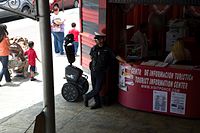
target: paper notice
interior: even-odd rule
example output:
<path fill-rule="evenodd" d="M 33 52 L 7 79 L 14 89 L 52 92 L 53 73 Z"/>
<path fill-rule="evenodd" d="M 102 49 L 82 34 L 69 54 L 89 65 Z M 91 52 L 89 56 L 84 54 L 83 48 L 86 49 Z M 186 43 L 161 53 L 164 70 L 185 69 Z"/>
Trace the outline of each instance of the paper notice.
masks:
<path fill-rule="evenodd" d="M 166 112 L 167 112 L 167 92 L 163 91 L 159 91 L 153 90 L 153 111 Z"/>
<path fill-rule="evenodd" d="M 172 113 L 181 114 L 185 114 L 185 110 L 186 98 L 186 94 L 183 93 L 171 92 L 171 96 L 170 109 L 171 114 Z"/>

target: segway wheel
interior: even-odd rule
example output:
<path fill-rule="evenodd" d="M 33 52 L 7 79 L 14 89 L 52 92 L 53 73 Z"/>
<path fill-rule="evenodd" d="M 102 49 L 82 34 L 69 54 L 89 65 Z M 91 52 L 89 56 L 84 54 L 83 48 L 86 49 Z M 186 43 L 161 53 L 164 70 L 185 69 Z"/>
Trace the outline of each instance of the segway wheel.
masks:
<path fill-rule="evenodd" d="M 73 102 L 77 100 L 79 96 L 79 92 L 76 86 L 70 83 L 65 83 L 62 88 L 62 95 L 66 101 Z"/>

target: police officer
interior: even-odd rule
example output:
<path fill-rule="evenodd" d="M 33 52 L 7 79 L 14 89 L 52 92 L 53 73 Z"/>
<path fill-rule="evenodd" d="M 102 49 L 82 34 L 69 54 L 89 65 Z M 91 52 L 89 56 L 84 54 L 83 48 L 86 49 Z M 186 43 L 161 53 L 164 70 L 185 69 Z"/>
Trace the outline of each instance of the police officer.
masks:
<path fill-rule="evenodd" d="M 112 61 L 116 59 L 120 61 L 121 62 L 125 63 L 127 61 L 123 60 L 120 56 L 115 56 L 113 52 L 105 43 L 106 35 L 104 34 L 100 34 L 95 32 L 95 35 L 94 40 L 95 38 L 96 45 L 92 47 L 90 52 L 91 60 L 90 64 L 91 76 L 91 80 L 93 89 L 88 93 L 83 96 L 85 106 L 88 107 L 88 100 L 89 100 L 94 97 L 95 103 L 91 108 L 92 109 L 102 108 L 101 107 L 100 96 L 99 94 L 102 88 L 104 78 L 106 74 L 106 72 L 111 64 Z"/>

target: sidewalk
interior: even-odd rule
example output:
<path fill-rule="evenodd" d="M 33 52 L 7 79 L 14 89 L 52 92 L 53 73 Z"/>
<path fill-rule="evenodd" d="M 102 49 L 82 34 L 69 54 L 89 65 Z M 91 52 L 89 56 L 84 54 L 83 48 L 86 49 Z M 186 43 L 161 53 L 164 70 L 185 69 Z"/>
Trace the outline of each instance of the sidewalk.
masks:
<path fill-rule="evenodd" d="M 71 103 L 65 101 L 59 93 L 55 98 L 55 105 L 56 127 L 56 133 L 117 133 L 200 133 L 199 123 L 200 125 L 200 120 L 192 120 L 175 117 L 156 114 L 138 111 L 126 108 L 118 104 L 117 103 L 111 106 L 107 106 L 96 110 L 92 110 L 89 108 L 84 107 L 83 102 Z M 17 112 L 7 117 L 0 120 L 0 133 L 24 133 L 29 126 L 34 120 L 36 115 L 42 110 L 42 102 L 34 105 L 26 109 Z M 33 133 L 34 125 L 26 132 L 29 133 Z"/>

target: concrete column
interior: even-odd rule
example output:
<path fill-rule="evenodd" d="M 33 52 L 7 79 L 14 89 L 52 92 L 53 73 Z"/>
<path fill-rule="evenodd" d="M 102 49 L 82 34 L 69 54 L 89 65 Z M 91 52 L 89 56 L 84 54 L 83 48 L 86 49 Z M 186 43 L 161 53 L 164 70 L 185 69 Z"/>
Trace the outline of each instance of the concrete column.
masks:
<path fill-rule="evenodd" d="M 45 115 L 45 133 L 54 133 L 56 132 L 55 125 L 55 109 L 54 92 L 54 88 L 53 69 L 53 64 L 52 51 L 51 36 L 50 19 L 49 0 L 37 0 L 38 4 L 38 10 L 40 30 L 41 47 L 42 57 L 42 63 L 43 77 L 44 89 L 43 87 L 44 93 L 44 107 L 46 107 L 44 111 Z"/>

